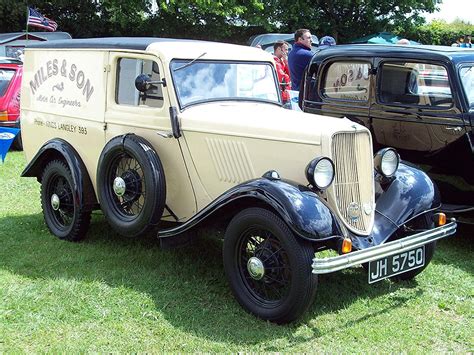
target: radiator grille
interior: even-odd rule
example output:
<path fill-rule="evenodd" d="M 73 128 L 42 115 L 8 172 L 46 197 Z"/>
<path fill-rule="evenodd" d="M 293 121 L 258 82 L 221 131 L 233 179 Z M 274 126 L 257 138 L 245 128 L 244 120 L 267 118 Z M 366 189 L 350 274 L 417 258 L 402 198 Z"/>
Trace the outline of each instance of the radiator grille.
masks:
<path fill-rule="evenodd" d="M 349 133 L 338 133 L 333 136 L 332 141 L 332 156 L 335 166 L 335 177 L 332 188 L 339 215 L 345 223 L 348 228 L 354 232 L 359 233 L 366 234 L 370 233 L 373 225 L 375 204 L 374 199 L 373 164 L 372 150 L 369 132 L 351 132 Z"/>

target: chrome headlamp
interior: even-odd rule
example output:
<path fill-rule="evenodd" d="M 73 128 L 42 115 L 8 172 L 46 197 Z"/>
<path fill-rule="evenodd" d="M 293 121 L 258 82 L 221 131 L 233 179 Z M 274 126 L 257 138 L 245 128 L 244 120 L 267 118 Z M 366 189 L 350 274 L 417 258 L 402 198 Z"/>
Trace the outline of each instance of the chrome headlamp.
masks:
<path fill-rule="evenodd" d="M 392 177 L 396 172 L 398 168 L 400 160 L 399 154 L 397 152 L 394 148 L 386 148 L 379 150 L 376 154 L 374 158 L 374 166 L 377 172 L 381 174 L 385 177 Z"/>
<path fill-rule="evenodd" d="M 310 162 L 306 168 L 306 177 L 309 183 L 313 186 L 321 190 L 326 189 L 332 182 L 334 178 L 334 174 L 335 170 L 333 161 L 327 157 L 319 157 L 314 159 Z"/>

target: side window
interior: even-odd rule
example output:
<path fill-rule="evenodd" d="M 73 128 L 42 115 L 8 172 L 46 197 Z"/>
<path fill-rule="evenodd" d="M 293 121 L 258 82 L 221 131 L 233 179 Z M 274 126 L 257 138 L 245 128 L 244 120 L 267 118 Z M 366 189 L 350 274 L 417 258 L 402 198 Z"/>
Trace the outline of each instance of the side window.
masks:
<path fill-rule="evenodd" d="M 141 106 L 148 107 L 163 107 L 163 100 L 162 85 L 152 85 L 150 89 L 143 93 L 138 91 L 135 87 L 135 80 L 138 75 L 142 74 L 146 74 L 150 77 L 152 81 L 160 81 L 159 68 L 156 62 L 148 60 L 133 58 L 119 58 L 117 66 L 117 76 L 116 103 L 123 105 Z"/>
<path fill-rule="evenodd" d="M 330 64 L 323 81 L 322 88 L 322 95 L 328 98 L 349 100 L 358 101 L 367 101 L 369 93 L 369 63 L 342 61 Z"/>
<path fill-rule="evenodd" d="M 462 67 L 459 72 L 462 84 L 468 100 L 470 106 L 474 106 L 474 65 L 467 65 L 469 66 Z"/>
<path fill-rule="evenodd" d="M 2 97 L 5 93 L 15 73 L 15 70 L 7 69 L 0 69 L 0 97 Z"/>
<path fill-rule="evenodd" d="M 451 107 L 453 103 L 453 99 L 449 83 L 447 71 L 444 67 L 438 65 L 422 63 L 399 62 L 393 63 L 387 62 L 382 65 L 380 72 L 379 93 L 379 100 L 383 103 L 403 104 L 412 105 L 438 107 Z"/>

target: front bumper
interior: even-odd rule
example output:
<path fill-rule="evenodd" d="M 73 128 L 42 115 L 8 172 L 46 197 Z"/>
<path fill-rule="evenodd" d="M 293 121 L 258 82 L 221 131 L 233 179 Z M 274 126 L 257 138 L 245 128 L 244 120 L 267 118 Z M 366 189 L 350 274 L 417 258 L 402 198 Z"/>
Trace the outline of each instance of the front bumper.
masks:
<path fill-rule="evenodd" d="M 456 232 L 457 224 L 454 219 L 453 221 L 443 226 L 417 233 L 401 239 L 373 247 L 334 257 L 324 258 L 319 258 L 315 257 L 312 264 L 313 274 L 324 274 L 333 272 L 348 268 L 356 265 L 369 262 L 395 254 L 403 252 L 451 235 Z"/>

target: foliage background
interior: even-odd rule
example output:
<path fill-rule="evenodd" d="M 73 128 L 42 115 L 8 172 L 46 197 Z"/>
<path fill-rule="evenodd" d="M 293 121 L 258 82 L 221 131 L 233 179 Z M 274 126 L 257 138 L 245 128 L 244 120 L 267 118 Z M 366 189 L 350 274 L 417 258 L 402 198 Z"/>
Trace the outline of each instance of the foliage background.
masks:
<path fill-rule="evenodd" d="M 114 36 L 142 36 L 173 37 L 222 41 L 244 44 L 251 35 L 269 32 L 291 33 L 300 28 L 309 28 L 316 36 L 331 35 L 335 37 L 339 43 L 345 43 L 353 39 L 378 32 L 389 31 L 425 44 L 450 44 L 461 35 L 474 32 L 474 25 L 458 22 L 451 24 L 436 20 L 426 26 L 420 12 L 434 12 L 441 0 L 188 0 L 0 0 L 0 33 L 17 32 L 26 30 L 26 14 L 27 6 L 35 7 L 44 15 L 56 21 L 60 25 L 58 30 L 68 32 L 75 38 Z M 36 31 L 31 26 L 28 31 Z"/>

